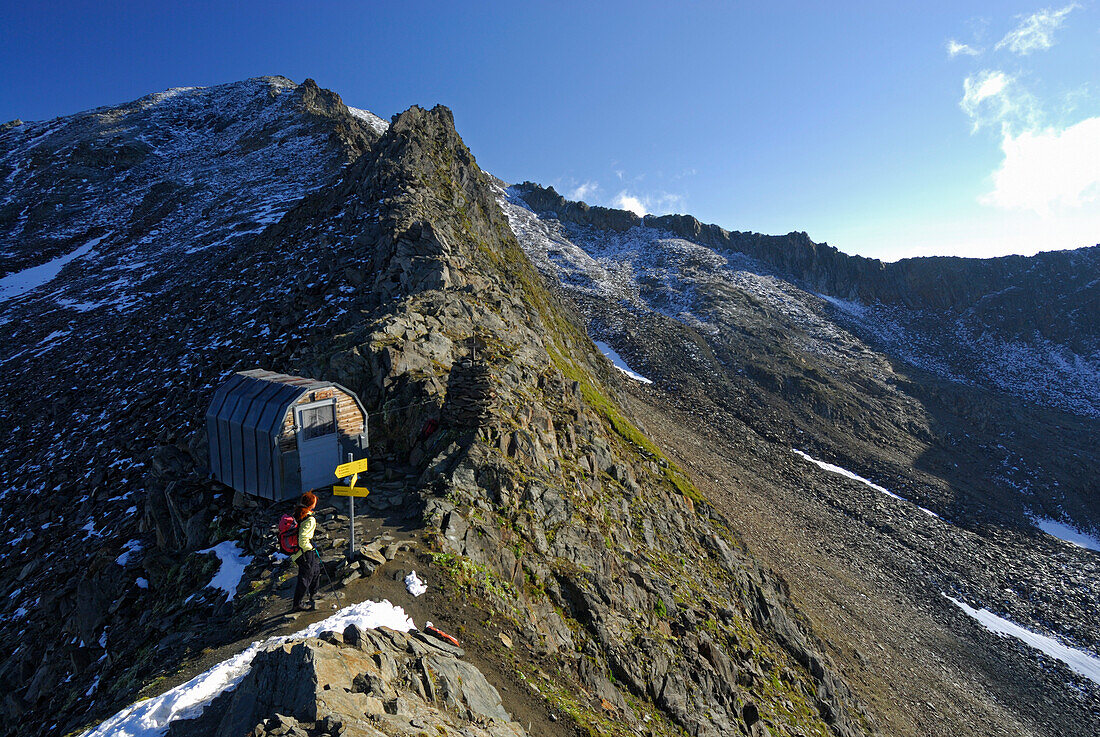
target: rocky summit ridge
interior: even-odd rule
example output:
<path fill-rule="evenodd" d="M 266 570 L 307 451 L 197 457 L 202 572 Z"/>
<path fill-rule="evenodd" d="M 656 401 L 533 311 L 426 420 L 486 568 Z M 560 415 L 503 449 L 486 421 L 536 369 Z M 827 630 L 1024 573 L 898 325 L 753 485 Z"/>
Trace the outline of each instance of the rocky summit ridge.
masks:
<path fill-rule="evenodd" d="M 943 593 L 997 604 L 1024 622 L 1045 621 L 1076 644 L 1096 647 L 1095 587 L 1070 585 L 1094 577 L 1095 560 L 1036 537 L 1026 513 L 1098 519 L 1082 479 L 1096 452 L 1086 379 L 1073 373 L 1035 399 L 999 386 L 976 354 L 946 354 L 925 339 L 908 364 L 897 347 L 928 315 L 883 332 L 852 301 L 958 311 L 985 325 L 965 296 L 925 297 L 909 275 L 876 281 L 871 268 L 805 238 L 731 234 L 680 216 L 645 219 L 565 201 L 533 184 L 509 188 L 480 170 L 445 107 L 408 109 L 387 123 L 311 83 L 268 77 L 223 86 L 174 90 L 121 106 L 0 130 L 0 301 L 3 422 L 28 441 L 0 449 L 0 522 L 19 553 L 0 562 L 4 590 L 2 731 L 7 734 L 80 734 L 142 697 L 156 697 L 258 641 L 266 643 L 235 687 L 165 726 L 169 735 L 588 734 L 811 735 L 995 733 L 1050 734 L 1096 724 L 1088 681 L 1065 690 L 1066 674 L 968 631 Z M 462 649 L 422 633 L 351 628 L 294 637 L 326 612 L 284 617 L 293 570 L 273 549 L 275 520 L 289 505 L 261 504 L 210 480 L 203 413 L 214 389 L 230 372 L 258 367 L 335 381 L 360 395 L 369 413 L 371 494 L 359 506 L 358 549 L 348 561 L 345 502 L 323 494 L 318 540 L 341 604 L 385 597 L 462 639 Z M 832 481 L 791 448 L 843 463 L 889 484 L 901 501 Z M 1076 283 L 1062 310 L 1083 325 L 1077 342 L 1044 333 L 1061 350 L 1087 350 L 1090 284 Z M 610 341 L 655 384 L 633 383 L 606 360 L 589 335 Z M 237 552 L 243 572 L 228 592 L 211 586 L 226 546 Z M 429 593 L 415 600 L 400 583 L 411 568 L 429 580 Z M 1021 339 L 1016 327 L 990 325 L 1003 342 Z M 1047 436 L 1068 431 L 1075 460 Z M 1011 678 L 991 684 L 980 673 L 1000 668 Z M 1011 272 L 1048 274 L 1045 265 Z"/>
<path fill-rule="evenodd" d="M 693 484 L 630 420 L 617 399 L 621 381 L 592 344 L 576 312 L 547 286 L 528 262 L 497 204 L 490 180 L 458 137 L 449 110 L 412 108 L 396 117 L 380 136 L 329 107 L 321 124 L 339 132 L 322 136 L 331 164 L 278 220 L 257 226 L 206 220 L 204 232 L 186 240 L 178 234 L 192 221 L 157 182 L 147 186 L 166 205 L 135 206 L 124 227 L 116 215 L 57 208 L 53 223 L 91 240 L 112 226 L 91 257 L 66 270 L 49 295 L 33 289 L 6 314 L 38 318 L 4 322 L 20 368 L 5 379 L 11 422 L 42 441 L 82 432 L 83 442 L 5 449 L 6 499 L 3 518 L 25 555 L 5 565 L 10 600 L 26 604 L 4 624 L 10 642 L 20 642 L 7 657 L 6 731 L 62 734 L 112 713 L 214 648 L 251 636 L 289 570 L 271 554 L 273 513 L 209 481 L 201 409 L 227 370 L 255 366 L 336 380 L 358 393 L 373 413 L 371 458 L 385 470 L 376 511 L 392 508 L 431 579 L 457 581 L 455 608 L 476 607 L 507 625 L 525 658 L 508 666 L 512 681 L 547 676 L 525 696 L 580 730 L 721 734 L 779 729 L 848 735 L 871 728 L 774 575 L 758 566 Z M 136 300 L 77 309 L 63 301 L 82 299 L 146 247 L 159 253 L 155 271 L 127 285 Z M 321 94 L 262 80 L 231 91 L 235 98 L 292 99 L 286 119 L 270 126 L 276 150 L 282 129 L 317 122 L 315 110 L 298 100 Z M 250 560 L 235 599 L 205 587 L 218 561 L 202 552 L 234 539 Z M 350 729 L 389 731 L 366 714 L 330 714 Z M 366 551 L 352 569 L 332 567 L 345 584 L 377 568 Z M 220 159 L 247 159 L 253 147 L 242 133 Z M 15 219 L 10 227 L 44 239 L 54 228 Z M 48 406 L 67 409 L 44 414 L 29 411 L 45 384 Z M 336 533 L 339 513 L 325 513 L 325 536 Z M 23 161 L 23 141 L 15 141 L 4 160 Z M 94 126 L 83 134 L 97 144 L 106 134 Z M 438 417 L 440 428 L 426 437 L 421 427 Z M 156 227 L 142 219 L 144 209 L 157 209 Z M 47 467 L 61 488 L 43 485 Z M 57 121 L 52 126 L 70 131 L 79 121 Z M 175 112 L 171 131 L 188 129 Z M 219 186 L 196 178 L 193 190 Z M 29 353 L 45 329 L 53 335 Z M 214 92 L 185 92 L 206 101 Z M 13 187 L 11 202 L 28 195 Z"/>

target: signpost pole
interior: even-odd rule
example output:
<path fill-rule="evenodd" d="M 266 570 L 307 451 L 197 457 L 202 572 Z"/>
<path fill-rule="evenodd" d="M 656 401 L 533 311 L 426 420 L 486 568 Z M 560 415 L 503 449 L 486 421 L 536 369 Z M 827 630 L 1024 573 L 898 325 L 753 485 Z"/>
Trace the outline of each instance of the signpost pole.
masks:
<path fill-rule="evenodd" d="M 354 557 L 356 548 L 355 545 L 355 513 L 354 496 L 349 496 L 349 507 L 350 533 L 349 548 L 347 557 L 350 561 Z M 350 463 L 353 459 L 353 454 L 348 452 L 346 460 Z M 349 485 L 354 486 L 357 474 L 353 474 L 351 483 Z"/>
<path fill-rule="evenodd" d="M 334 496 L 349 496 L 349 512 L 350 526 L 349 545 L 347 556 L 349 560 L 353 558 L 356 552 L 355 537 L 355 517 L 354 500 L 355 496 L 368 496 L 369 490 L 365 487 L 356 487 L 357 478 L 360 472 L 365 472 L 368 467 L 368 459 L 353 460 L 353 453 L 347 453 L 347 462 L 336 467 L 335 472 L 336 477 L 348 480 L 348 486 L 333 485 L 332 489 Z"/>

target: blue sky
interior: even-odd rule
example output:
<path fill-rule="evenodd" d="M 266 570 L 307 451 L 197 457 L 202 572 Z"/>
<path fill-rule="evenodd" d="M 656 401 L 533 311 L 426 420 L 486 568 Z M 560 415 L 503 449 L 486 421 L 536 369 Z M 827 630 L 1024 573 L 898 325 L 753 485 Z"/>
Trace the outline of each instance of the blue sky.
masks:
<path fill-rule="evenodd" d="M 483 168 L 509 181 L 532 179 L 594 204 L 625 206 L 654 213 L 685 212 L 727 228 L 774 233 L 802 230 L 843 250 L 888 260 L 926 254 L 983 256 L 1077 247 L 1100 243 L 1100 11 L 1095 0 L 1076 3 L 998 2 L 850 3 L 839 9 L 815 2 L 421 3 L 279 3 L 5 3 L 0 8 L 0 119 L 38 120 L 125 101 L 174 86 L 213 84 L 266 74 L 315 79 L 351 103 L 387 117 L 412 105 L 447 104 Z"/>

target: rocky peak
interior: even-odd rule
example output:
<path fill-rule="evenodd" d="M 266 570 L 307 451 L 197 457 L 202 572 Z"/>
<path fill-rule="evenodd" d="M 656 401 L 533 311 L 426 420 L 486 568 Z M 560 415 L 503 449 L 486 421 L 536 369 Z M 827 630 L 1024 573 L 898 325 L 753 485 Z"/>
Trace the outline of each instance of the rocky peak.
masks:
<path fill-rule="evenodd" d="M 409 458 L 437 558 L 454 571 L 481 570 L 486 578 L 475 587 L 487 607 L 513 618 L 527 644 L 555 659 L 556 687 L 569 694 L 577 683 L 604 696 L 608 712 L 581 712 L 598 724 L 609 716 L 633 721 L 626 699 L 649 701 L 673 724 L 701 735 L 763 728 L 756 715 L 764 711 L 775 724 L 783 721 L 781 702 L 811 704 L 798 717 L 848 735 L 868 728 L 811 638 L 795 624 L 775 580 L 743 554 L 686 475 L 654 446 L 620 406 L 618 379 L 585 333 L 574 308 L 542 280 L 521 250 L 483 174 L 455 131 L 447 109 L 411 109 L 397 117 L 373 150 L 350 171 L 340 191 L 360 201 L 361 215 L 346 224 L 348 234 L 369 232 L 370 273 L 376 273 L 372 316 L 316 365 L 338 367 L 340 381 L 369 397 L 371 406 L 399 405 L 382 416 L 375 436 L 382 458 Z M 441 418 L 440 430 L 427 437 L 417 431 L 431 417 Z M 766 694 L 764 672 L 774 672 L 777 691 Z M 714 622 L 715 632 L 699 630 L 704 622 Z"/>
<path fill-rule="evenodd" d="M 532 267 L 446 108 L 410 108 L 380 135 L 360 139 L 364 152 L 349 166 L 341 135 L 357 135 L 333 98 L 302 84 L 301 99 L 333 119 L 303 121 L 292 93 L 278 79 L 207 91 L 182 90 L 61 124 L 0 158 L 19 184 L 4 193 L 27 203 L 37 197 L 45 171 L 73 180 L 86 167 L 114 187 L 118 208 L 44 216 L 31 227 L 9 208 L 6 233 L 39 233 L 64 224 L 83 247 L 90 232 L 109 234 L 44 292 L 32 291 L 0 329 L 26 370 L 3 375 L 4 421 L 42 442 L 3 449 L 3 471 L 24 499 L 17 513 L 4 506 L 4 528 L 37 527 L 19 541 L 36 566 L 4 560 L 9 641 L 41 643 L 10 652 L 3 668 L 8 723 L 42 725 L 59 735 L 129 704 L 142 686 L 175 671 L 205 649 L 252 636 L 262 607 L 279 603 L 270 532 L 279 509 L 249 504 L 207 478 L 202 409 L 227 372 L 256 367 L 338 381 L 359 394 L 370 412 L 371 458 L 399 488 L 380 497 L 399 507 L 421 550 L 417 565 L 461 592 L 448 606 L 507 623 L 526 661 L 494 660 L 517 683 L 538 676 L 531 696 L 582 728 L 713 735 L 803 731 L 849 736 L 874 730 L 775 576 L 750 557 L 725 520 L 625 409 L 622 381 L 589 339 L 576 306 Z M 57 152 L 70 142 L 106 145 L 86 127 L 105 116 L 129 119 L 156 136 L 148 151 L 110 142 L 104 159 L 70 161 Z M 212 546 L 233 541 L 251 562 L 232 602 L 209 587 Z M 321 658 L 315 644 L 271 654 L 268 674 Z M 476 680 L 460 666 L 431 660 L 427 682 Z M 245 722 L 276 732 L 271 715 L 221 703 Z M 66 481 L 63 495 L 45 492 L 40 483 L 44 464 Z M 464 687 L 449 708 L 488 703 Z M 293 150 L 281 173 L 269 172 L 272 154 Z M 62 436 L 87 438 L 70 449 L 47 441 Z M 352 680 L 350 701 L 366 703 L 367 691 Z M 289 186 L 255 200 L 261 184 Z M 196 129 L 205 145 L 181 150 Z M 297 722 L 321 717 L 304 706 Z M 93 417 L 96 434 L 77 433 Z M 258 679 L 249 693 L 270 692 Z"/>

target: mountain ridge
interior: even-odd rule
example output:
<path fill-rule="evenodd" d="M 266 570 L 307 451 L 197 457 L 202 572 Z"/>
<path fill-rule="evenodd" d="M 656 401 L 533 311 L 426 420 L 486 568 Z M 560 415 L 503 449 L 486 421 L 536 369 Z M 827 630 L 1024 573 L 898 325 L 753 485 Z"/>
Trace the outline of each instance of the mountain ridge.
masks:
<path fill-rule="evenodd" d="M 1054 288 L 1058 288 L 1061 301 L 1089 302 L 1090 318 L 1100 314 L 1100 285 L 1082 276 L 1100 270 L 1100 244 L 1071 250 L 1041 252 L 1029 257 L 1013 255 L 977 259 L 953 256 L 931 256 L 907 258 L 891 262 L 845 253 L 825 243 L 814 243 L 804 231 L 781 236 L 725 230 L 719 226 L 702 223 L 690 215 L 638 216 L 634 213 L 569 201 L 550 188 L 525 181 L 516 188 L 536 211 L 555 212 L 565 221 L 615 230 L 625 230 L 636 225 L 657 228 L 722 249 L 745 253 L 799 280 L 811 290 L 839 298 L 900 305 L 904 307 L 964 310 L 978 307 L 981 301 L 996 297 L 997 287 L 1024 278 L 1015 288 L 1028 290 L 1036 304 L 1048 303 Z M 1046 337 L 1064 338 L 1067 331 L 1057 329 L 1064 324 L 1067 310 L 1053 311 L 1035 325 Z M 1087 330 L 1096 326 L 1090 319 L 1072 323 L 1073 330 Z M 1003 302 L 985 307 L 989 314 L 1010 305 Z M 1066 295 L 1065 290 L 1091 290 L 1086 293 Z M 1089 337 L 1095 342 L 1097 332 L 1091 329 Z M 1011 326 L 1019 331 L 1022 323 Z"/>
<path fill-rule="evenodd" d="M 270 551 L 275 513 L 209 480 L 200 406 L 227 371 L 256 365 L 336 380 L 358 392 L 373 413 L 371 463 L 386 470 L 366 508 L 419 534 L 402 542 L 414 550 L 409 561 L 439 582 L 455 582 L 456 608 L 493 611 L 523 648 L 525 669 L 508 677 L 518 688 L 528 672 L 548 673 L 548 683 L 525 697 L 581 729 L 617 733 L 642 725 L 656 733 L 767 733 L 764 721 L 839 735 L 867 733 L 871 724 L 789 603 L 778 578 L 753 562 L 684 473 L 668 461 L 618 406 L 615 372 L 592 345 L 571 306 L 545 286 L 520 249 L 490 185 L 456 132 L 449 110 L 412 108 L 394 118 L 381 137 L 361 130 L 364 151 L 349 165 L 341 145 L 328 148 L 330 181 L 303 193 L 275 218 L 221 237 L 232 220 L 148 247 L 164 268 L 140 282 L 139 299 L 76 311 L 57 300 L 88 297 L 131 249 L 158 228 L 182 232 L 192 220 L 167 187 L 136 197 L 128 228 L 60 272 L 47 291 L 32 288 L 8 313 L 37 318 L 0 324 L 16 348 L 5 360 L 23 360 L 23 370 L 5 379 L 8 418 L 43 445 L 5 449 L 4 473 L 24 501 L 19 511 L 4 502 L 4 525 L 13 530 L 26 515 L 45 524 L 19 541 L 34 560 L 29 568 L 5 561 L 4 578 L 15 599 L 34 603 L 8 622 L 6 635 L 33 633 L 41 646 L 21 645 L 6 657 L 6 730 L 63 733 L 103 717 L 211 648 L 256 631 L 258 615 L 279 604 L 287 569 Z M 216 563 L 203 551 L 232 540 L 251 560 L 233 601 L 205 586 Z M 332 576 L 350 581 L 376 570 L 368 555 L 344 564 L 336 550 L 327 555 Z M 90 446 L 44 445 L 93 417 L 98 428 Z M 61 494 L 49 494 L 39 483 L 46 464 L 71 472 Z M 30 411 L 45 382 L 51 404 L 81 411 L 41 416 Z M 341 519 L 326 507 L 320 538 L 334 544 Z M 249 136 L 235 136 L 231 149 L 240 161 L 253 154 Z M 45 352 L 24 357 L 59 320 Z M 426 421 L 434 417 L 442 428 L 425 436 Z M 689 575 L 696 565 L 708 571 L 705 581 Z M 155 221 L 140 214 L 167 205 Z M 363 715 L 344 714 L 349 730 Z M 454 612 L 432 617 L 445 624 Z"/>
<path fill-rule="evenodd" d="M 1067 521 L 1083 530 L 1096 529 L 1099 510 L 1090 488 L 1100 430 L 1096 424 L 1100 369 L 1095 359 L 1042 340 L 1021 341 L 978 319 L 937 310 L 866 305 L 823 296 L 751 255 L 718 249 L 624 215 L 624 229 L 576 223 L 529 204 L 521 185 L 498 190 L 498 197 L 530 257 L 549 281 L 558 281 L 580 306 L 590 330 L 653 383 L 631 393 L 668 448 L 677 448 L 679 460 L 706 478 L 707 494 L 738 527 L 755 531 L 751 546 L 798 582 L 804 609 L 840 648 L 831 651 L 849 674 L 867 672 L 867 694 L 889 679 L 896 695 L 872 702 L 892 733 L 951 734 L 976 728 L 940 711 L 937 720 L 903 705 L 931 688 L 943 703 L 966 703 L 988 723 L 978 732 L 1060 734 L 1075 728 L 1059 720 L 1083 707 L 1066 704 L 1039 717 L 1044 726 L 992 724 L 1008 714 L 970 701 L 969 692 L 932 671 L 895 673 L 890 659 L 875 667 L 860 642 L 875 642 L 898 658 L 918 646 L 961 669 L 960 652 L 973 663 L 990 656 L 958 642 L 950 601 L 963 599 L 1094 652 L 1098 636 L 1087 614 L 1098 598 L 1089 578 L 1096 562 L 1086 549 L 1039 552 L 1049 539 L 1034 523 L 1045 518 Z M 1037 704 L 1060 694 L 1059 682 L 1022 694 L 1044 677 L 1012 674 L 1017 666 L 1003 661 L 996 666 L 1002 702 Z M 817 490 L 801 464 L 867 480 L 860 498 L 856 488 Z"/>

